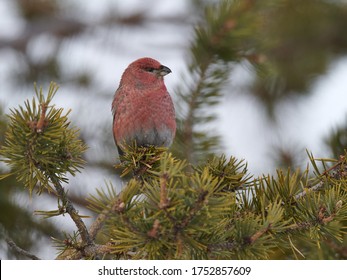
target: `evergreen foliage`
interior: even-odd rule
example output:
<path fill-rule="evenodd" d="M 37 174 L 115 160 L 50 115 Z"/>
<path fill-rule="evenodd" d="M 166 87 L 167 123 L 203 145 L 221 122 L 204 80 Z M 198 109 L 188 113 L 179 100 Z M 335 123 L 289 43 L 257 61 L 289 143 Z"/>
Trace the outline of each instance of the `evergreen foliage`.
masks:
<path fill-rule="evenodd" d="M 93 209 L 100 213 L 106 210 L 112 212 L 103 231 L 108 240 L 111 254 L 115 254 L 116 258 L 135 259 L 251 259 L 281 258 L 285 259 L 300 258 L 346 258 L 345 253 L 335 251 L 345 240 L 347 216 L 346 197 L 345 156 L 336 162 L 331 169 L 320 171 L 314 158 L 310 155 L 311 162 L 316 172 L 316 176 L 309 176 L 309 169 L 304 173 L 279 170 L 277 176 L 266 176 L 252 180 L 248 174 L 245 164 L 233 158 L 226 160 L 223 156 L 214 158 L 190 172 L 186 162 L 174 158 L 170 153 L 164 152 L 156 164 L 151 163 L 141 177 L 131 179 L 119 196 L 110 187 L 108 192 L 99 192 L 99 197 L 92 197 L 90 201 Z M 136 154 L 136 149 L 126 154 Z M 129 167 L 130 161 L 124 164 Z M 133 165 L 134 171 L 138 167 Z"/>
<path fill-rule="evenodd" d="M 63 115 L 63 108 L 57 109 L 50 104 L 58 88 L 54 83 L 51 83 L 47 98 L 45 99 L 41 89 L 35 88 L 37 101 L 34 97 L 31 102 L 25 101 L 25 109 L 21 106 L 17 109 L 11 110 L 9 125 L 7 130 L 5 142 L 1 149 L 1 153 L 5 159 L 4 162 L 8 164 L 11 169 L 11 174 L 16 175 L 16 179 L 24 183 L 25 187 L 29 189 L 30 193 L 37 187 L 37 192 L 41 193 L 43 189 L 52 190 L 49 185 L 49 181 L 56 181 L 67 182 L 66 174 L 74 175 L 81 167 L 83 163 L 81 156 L 86 147 L 77 137 L 78 130 L 70 127 L 67 115 Z"/>
<path fill-rule="evenodd" d="M 54 239 L 62 259 L 95 258 L 102 257 L 116 259 L 221 259 L 314 258 L 346 258 L 345 251 L 337 248 L 343 248 L 347 229 L 346 154 L 337 160 L 314 159 L 313 155 L 308 154 L 315 173 L 311 176 L 308 169 L 304 172 L 278 171 L 277 175 L 252 178 L 248 173 L 246 164 L 232 157 L 228 160 L 223 156 L 216 156 L 197 166 L 176 158 L 165 149 L 137 147 L 129 147 L 117 168 L 125 175 L 133 174 L 119 194 L 110 183 L 105 190 L 98 190 L 98 194 L 89 198 L 90 209 L 99 214 L 89 231 L 74 208 L 61 184 L 66 181 L 66 173 L 73 172 L 81 167 L 81 153 L 86 147 L 77 137 L 76 130 L 71 130 L 67 117 L 60 114 L 61 110 L 51 106 L 47 114 L 41 112 L 44 105 L 48 107 L 57 88 L 55 84 L 51 84 L 47 99 L 40 91 L 31 103 L 26 102 L 26 107 L 11 111 L 9 126 L 4 145 L 1 150 L 2 160 L 11 166 L 11 173 L 24 182 L 30 193 L 36 187 L 38 195 L 45 191 L 53 192 L 58 198 L 58 207 L 57 211 L 39 212 L 49 217 L 68 213 L 76 224 L 77 231 L 70 235 L 65 233 L 65 240 Z M 18 148 L 30 150 L 29 160 L 18 155 Z M 25 178 L 18 166 L 25 164 L 30 167 L 35 158 L 35 168 L 26 168 Z M 68 157 L 61 151 L 68 151 L 75 156 Z M 27 178 L 39 178 L 31 185 Z M 22 136 L 20 142 L 15 136 Z M 71 137 L 66 142 L 64 137 Z M 323 164 L 320 168 L 317 161 Z"/>

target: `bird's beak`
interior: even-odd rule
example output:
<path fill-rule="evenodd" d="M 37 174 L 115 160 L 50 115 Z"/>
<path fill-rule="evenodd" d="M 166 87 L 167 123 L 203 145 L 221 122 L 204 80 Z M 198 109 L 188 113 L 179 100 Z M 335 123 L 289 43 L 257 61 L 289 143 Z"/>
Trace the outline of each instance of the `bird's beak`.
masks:
<path fill-rule="evenodd" d="M 164 76 L 172 72 L 171 69 L 170 69 L 167 67 L 163 65 L 162 64 L 159 68 L 158 72 L 156 73 L 160 76 Z"/>

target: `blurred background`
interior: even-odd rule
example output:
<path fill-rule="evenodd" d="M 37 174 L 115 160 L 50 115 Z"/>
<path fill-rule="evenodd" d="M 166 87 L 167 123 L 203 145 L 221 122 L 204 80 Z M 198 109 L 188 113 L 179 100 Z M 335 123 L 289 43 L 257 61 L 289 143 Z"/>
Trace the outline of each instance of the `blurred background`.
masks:
<path fill-rule="evenodd" d="M 90 146 L 85 156 L 87 164 L 82 173 L 71 179 L 67 187 L 71 198 L 83 214 L 91 214 L 85 207 L 85 197 L 110 181 L 120 189 L 123 184 L 113 166 L 118 160 L 111 129 L 112 122 L 111 103 L 122 73 L 130 62 L 144 56 L 155 58 L 172 70 L 172 74 L 165 77 L 166 86 L 175 102 L 178 125 L 177 139 L 172 148 L 173 153 L 194 163 L 205 160 L 212 154 L 224 154 L 244 159 L 248 164 L 249 172 L 256 177 L 266 173 L 275 174 L 276 168 L 306 168 L 306 148 L 317 157 L 337 157 L 344 152 L 347 142 L 347 0 L 263 0 L 226 1 L 216 0 L 134 0 L 120 1 L 104 0 L 94 1 L 72 0 L 0 0 L 0 145 L 3 141 L 7 122 L 5 114 L 34 95 L 34 81 L 46 91 L 51 80 L 61 85 L 54 102 L 59 107 L 72 110 L 70 117 L 73 125 L 80 128 L 81 138 Z M 22 258 L 9 250 L 3 236 L 8 235 L 19 245 L 46 259 L 54 259 L 56 251 L 50 244 L 50 236 L 58 237 L 61 230 L 71 232 L 75 228 L 68 216 L 45 220 L 32 214 L 34 210 L 53 210 L 56 206 L 56 200 L 48 196 L 29 197 L 12 178 L 0 182 L 0 259 Z M 6 166 L 0 164 L 0 173 L 7 172 Z"/>

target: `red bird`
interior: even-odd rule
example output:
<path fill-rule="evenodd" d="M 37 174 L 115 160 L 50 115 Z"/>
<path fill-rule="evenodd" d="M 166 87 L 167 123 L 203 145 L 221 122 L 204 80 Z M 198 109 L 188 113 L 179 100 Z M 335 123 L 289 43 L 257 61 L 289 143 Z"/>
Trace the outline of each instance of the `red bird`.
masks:
<path fill-rule="evenodd" d="M 169 147 L 172 143 L 176 132 L 175 109 L 171 98 L 165 86 L 163 77 L 172 72 L 169 68 L 161 64 L 157 61 L 151 58 L 141 58 L 131 63 L 123 73 L 119 86 L 115 94 L 112 105 L 113 119 L 113 133 L 116 145 L 120 155 L 123 154 L 124 145 L 131 145 L 136 141 L 137 146 L 148 146 Z"/>

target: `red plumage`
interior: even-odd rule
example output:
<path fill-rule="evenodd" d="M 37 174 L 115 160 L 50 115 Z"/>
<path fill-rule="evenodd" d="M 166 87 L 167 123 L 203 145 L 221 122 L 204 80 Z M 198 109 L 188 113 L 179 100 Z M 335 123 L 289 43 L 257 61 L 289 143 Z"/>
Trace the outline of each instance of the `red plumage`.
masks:
<path fill-rule="evenodd" d="M 125 144 L 130 145 L 136 141 L 137 146 L 148 146 L 169 147 L 172 143 L 175 136 L 176 129 L 175 112 L 173 103 L 164 83 L 163 77 L 171 72 L 169 68 L 160 64 L 158 61 L 150 58 L 142 58 L 131 63 L 123 73 L 119 86 L 115 94 L 112 105 L 113 117 L 113 134 L 120 155 Z"/>

